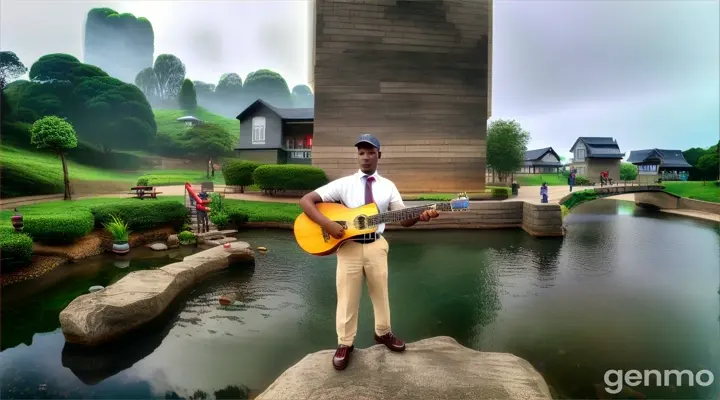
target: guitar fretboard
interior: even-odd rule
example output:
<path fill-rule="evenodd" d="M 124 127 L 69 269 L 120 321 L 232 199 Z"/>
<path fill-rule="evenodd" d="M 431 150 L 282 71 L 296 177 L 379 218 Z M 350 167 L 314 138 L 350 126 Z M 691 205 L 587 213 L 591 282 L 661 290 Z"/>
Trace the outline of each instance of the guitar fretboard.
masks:
<path fill-rule="evenodd" d="M 424 211 L 431 208 L 432 204 L 426 205 L 405 208 L 400 210 L 391 211 L 374 215 L 369 218 L 369 222 L 371 226 L 376 226 L 382 223 L 387 223 L 398 222 L 418 217 Z M 440 204 L 436 204 L 436 206 L 440 206 Z"/>

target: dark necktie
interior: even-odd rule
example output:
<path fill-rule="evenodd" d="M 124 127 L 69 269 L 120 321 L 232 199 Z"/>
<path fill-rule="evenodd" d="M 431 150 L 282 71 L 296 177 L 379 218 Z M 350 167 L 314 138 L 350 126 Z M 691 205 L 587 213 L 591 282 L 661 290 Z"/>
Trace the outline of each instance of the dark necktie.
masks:
<path fill-rule="evenodd" d="M 365 204 L 369 204 L 374 202 L 372 190 L 372 182 L 375 181 L 375 178 L 371 176 L 366 177 L 365 194 Z"/>

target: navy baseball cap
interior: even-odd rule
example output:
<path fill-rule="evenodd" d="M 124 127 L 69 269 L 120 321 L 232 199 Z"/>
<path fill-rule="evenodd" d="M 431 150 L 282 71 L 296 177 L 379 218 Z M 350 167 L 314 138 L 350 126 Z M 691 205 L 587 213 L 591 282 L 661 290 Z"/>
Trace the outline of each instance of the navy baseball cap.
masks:
<path fill-rule="evenodd" d="M 374 136 L 370 134 L 362 134 L 359 138 L 355 145 L 356 147 L 361 143 L 367 143 L 375 147 L 379 150 L 380 148 L 380 143 L 378 139 Z"/>

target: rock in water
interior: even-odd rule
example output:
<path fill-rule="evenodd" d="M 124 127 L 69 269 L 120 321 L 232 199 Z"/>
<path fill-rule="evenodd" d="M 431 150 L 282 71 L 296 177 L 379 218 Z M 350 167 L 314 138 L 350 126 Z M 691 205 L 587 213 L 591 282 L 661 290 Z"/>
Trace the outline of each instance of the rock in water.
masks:
<path fill-rule="evenodd" d="M 146 246 L 157 251 L 168 250 L 168 246 L 166 244 L 157 242 L 159 243 L 153 243 Z"/>
<path fill-rule="evenodd" d="M 224 295 L 220 296 L 219 301 L 220 304 L 226 306 L 234 303 L 238 295 L 234 294 L 227 294 L 229 295 Z"/>
<path fill-rule="evenodd" d="M 91 293 L 104 289 L 104 287 L 99 285 L 94 285 L 96 286 L 92 286 L 89 288 L 89 292 Z"/>
<path fill-rule="evenodd" d="M 174 235 L 170 235 L 167 240 L 167 244 L 168 248 L 176 248 L 180 246 L 180 242 L 177 234 L 172 234 Z"/>
<path fill-rule="evenodd" d="M 208 275 L 235 265 L 239 266 L 246 262 L 248 267 L 254 264 L 254 253 L 247 242 L 233 242 L 229 251 L 220 247 L 207 250 L 185 257 L 182 262 L 173 263 L 157 269 L 133 271 L 103 290 L 79 296 L 60 312 L 59 321 L 66 341 L 87 346 L 94 346 L 114 340 L 151 321 L 162 313 L 180 293 L 188 289 Z"/>
<path fill-rule="evenodd" d="M 505 400 L 542 399 L 552 399 L 548 386 L 540 374 L 526 360 L 507 353 L 481 352 L 464 347 L 449 337 L 435 337 L 408 344 L 404 353 L 393 353 L 383 345 L 376 345 L 366 349 L 355 349 L 352 353 L 349 366 L 343 371 L 335 371 L 332 365 L 332 358 L 335 350 L 325 350 L 310 354 L 287 370 L 256 399 L 261 400 L 286 399 L 382 399 L 405 400 L 428 399 L 501 399 Z"/>

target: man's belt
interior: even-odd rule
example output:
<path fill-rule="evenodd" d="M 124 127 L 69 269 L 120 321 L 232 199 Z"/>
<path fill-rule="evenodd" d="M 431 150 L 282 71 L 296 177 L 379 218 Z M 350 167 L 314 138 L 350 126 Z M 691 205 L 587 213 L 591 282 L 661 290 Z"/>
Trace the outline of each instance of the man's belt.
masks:
<path fill-rule="evenodd" d="M 374 241 L 378 240 L 381 236 L 381 234 L 375 233 L 367 233 L 369 234 L 365 234 L 354 237 L 352 240 L 358 243 L 365 244 L 373 243 Z"/>

